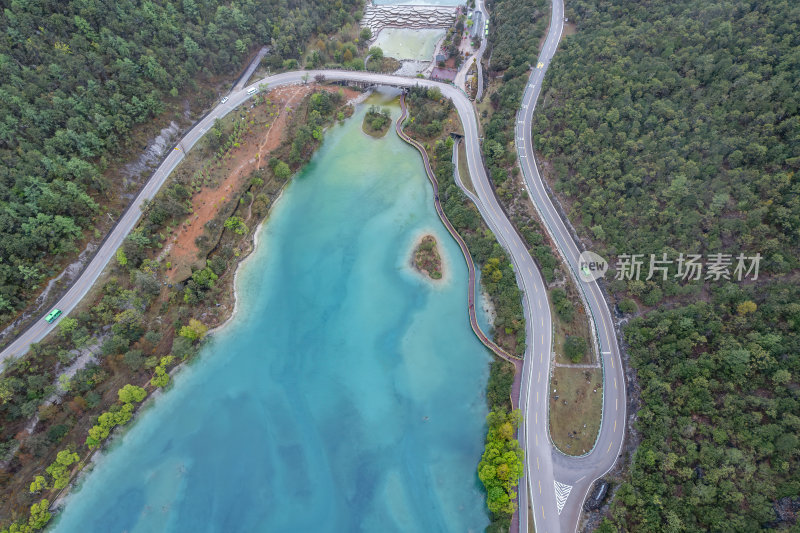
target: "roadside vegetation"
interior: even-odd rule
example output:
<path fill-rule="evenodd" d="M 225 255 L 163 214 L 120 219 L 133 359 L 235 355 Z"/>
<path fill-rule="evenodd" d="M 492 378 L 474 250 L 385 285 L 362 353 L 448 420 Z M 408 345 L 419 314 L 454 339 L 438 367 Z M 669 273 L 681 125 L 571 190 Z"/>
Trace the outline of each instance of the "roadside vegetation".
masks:
<path fill-rule="evenodd" d="M 525 191 L 520 170 L 517 163 L 514 135 L 516 116 L 530 71 L 530 64 L 538 55 L 539 44 L 544 35 L 548 20 L 547 2 L 543 0 L 523 2 L 500 0 L 493 4 L 491 15 L 494 28 L 489 37 L 492 59 L 489 72 L 492 79 L 480 110 L 481 123 L 485 136 L 483 144 L 484 158 L 498 198 L 526 243 L 529 252 L 537 263 L 544 279 L 551 291 L 551 302 L 558 312 L 554 340 L 557 351 L 563 354 L 568 337 L 577 337 L 570 342 L 574 346 L 583 340 L 587 348 L 580 357 L 575 356 L 576 362 L 593 360 L 589 324 L 583 305 L 573 281 L 560 264 L 560 260 Z"/>
<path fill-rule="evenodd" d="M 506 360 L 497 359 L 490 363 L 490 372 L 487 384 L 487 404 L 490 411 L 501 410 L 508 412 L 512 410 L 511 396 L 514 379 L 515 369 L 513 365 Z"/>
<path fill-rule="evenodd" d="M 490 370 L 487 386 L 487 403 L 490 413 L 487 418 L 488 429 L 484 455 L 478 466 L 478 475 L 487 491 L 487 506 L 490 510 L 490 523 L 486 530 L 487 533 L 504 533 L 509 531 L 512 515 L 516 509 L 514 499 L 510 495 L 517 490 L 517 485 L 520 475 L 515 478 L 513 484 L 503 484 L 506 480 L 498 478 L 496 466 L 494 471 L 490 470 L 481 474 L 482 465 L 491 464 L 497 457 L 494 451 L 499 447 L 506 448 L 514 454 L 508 454 L 507 470 L 516 470 L 516 458 L 522 460 L 524 469 L 524 457 L 517 441 L 509 439 L 501 439 L 496 427 L 509 421 L 516 428 L 519 424 L 519 411 L 512 411 L 511 395 L 515 374 L 515 368 L 510 362 L 496 358 L 490 363 Z M 513 502 L 510 506 L 507 501 Z"/>
<path fill-rule="evenodd" d="M 491 56 L 489 76 L 493 79 L 484 98 L 490 105 L 484 106 L 481 112 L 481 122 L 484 132 L 483 150 L 488 171 L 497 191 L 497 196 L 508 202 L 518 189 L 511 178 L 518 176 L 519 172 L 514 144 L 514 128 L 523 93 L 530 71 L 531 64 L 535 62 L 539 49 L 539 43 L 545 32 L 549 19 L 548 0 L 496 0 L 491 7 L 492 30 L 489 35 L 489 48 L 485 57 Z"/>
<path fill-rule="evenodd" d="M 391 72 L 400 67 L 400 62 L 393 58 L 385 57 L 381 48 L 376 46 L 369 47 L 368 43 L 373 37 L 370 28 L 361 28 L 357 22 L 360 18 L 360 12 L 356 12 L 356 20 L 340 27 L 337 31 L 330 35 L 321 34 L 312 39 L 308 44 L 305 56 L 305 66 L 312 69 L 325 68 L 356 70 L 365 70 L 377 72 Z M 285 69 L 294 69 L 298 66 L 297 62 L 290 62 L 279 65 L 273 65 L 277 68 L 281 66 Z"/>
<path fill-rule="evenodd" d="M 492 515 L 503 516 L 511 516 L 517 508 L 517 496 L 516 489 L 524 470 L 524 454 L 515 438 L 516 431 L 521 421 L 521 414 L 518 409 L 510 412 L 498 411 L 491 411 L 487 417 L 488 430 L 484 454 L 478 466 L 478 475 L 487 492 L 487 506 Z"/>
<path fill-rule="evenodd" d="M 555 317 L 553 321 L 553 347 L 555 354 L 555 362 L 559 364 L 594 364 L 599 362 L 594 350 L 589 317 L 586 316 L 582 302 L 577 294 L 569 295 L 566 289 L 556 286 L 549 291 L 551 315 Z M 575 291 L 574 284 L 565 284 L 568 290 Z M 577 306 L 574 302 L 578 302 Z"/>
<path fill-rule="evenodd" d="M 553 338 L 554 364 L 550 373 L 549 416 L 549 431 L 553 443 L 563 454 L 580 456 L 591 450 L 598 435 L 602 419 L 602 399 L 603 371 L 594 350 L 588 317 L 584 315 L 584 308 L 578 296 L 569 297 L 566 290 L 556 286 L 549 291 L 551 314 L 553 318 Z M 568 290 L 575 290 L 574 284 L 565 284 Z M 572 302 L 580 302 L 577 306 Z"/>
<path fill-rule="evenodd" d="M 279 146 L 269 154 L 269 160 L 236 189 L 231 189 L 218 207 L 218 217 L 206 224 L 199 242 L 200 264 L 180 279 L 168 284 L 169 270 L 162 244 L 173 229 L 192 221 L 192 200 L 206 187 L 215 187 L 215 172 L 221 171 L 245 144 L 257 142 L 267 134 L 268 124 L 256 123 L 253 117 L 270 115 L 275 107 L 263 93 L 255 100 L 253 108 L 242 107 L 219 122 L 188 155 L 153 202 L 147 206 L 142 220 L 120 249 L 120 253 L 82 305 L 59 322 L 58 330 L 20 359 L 13 361 L 0 379 L 0 459 L 4 474 L 0 478 L 0 524 L 11 525 L 10 531 L 34 531 L 45 525 L 48 504 L 78 471 L 118 426 L 126 424 L 148 392 L 169 385 L 171 369 L 195 354 L 208 329 L 225 321 L 232 310 L 233 276 L 236 264 L 250 252 L 253 232 L 289 178 L 309 159 L 321 142 L 324 126 L 351 113 L 340 90 L 313 90 L 296 104 Z"/>
<path fill-rule="evenodd" d="M 129 184 L 119 170 L 122 163 L 136 158 L 142 151 L 140 130 L 157 131 L 173 121 L 184 121 L 191 102 L 201 102 L 197 108 L 190 106 L 194 116 L 215 99 L 221 76 L 229 79 L 261 43 L 272 43 L 271 62 L 298 57 L 304 43 L 315 33 L 332 31 L 354 20 L 361 2 L 350 0 L 334 3 L 300 0 L 289 6 L 276 0 L 218 2 L 189 0 L 115 4 L 113 10 L 100 1 L 72 1 L 39 3 L 13 2 L 5 6 L 0 29 L 6 37 L 0 45 L 0 159 L 0 259 L 0 325 L 5 325 L 32 302 L 48 279 L 58 274 L 88 240 L 99 242 L 103 234 L 93 228 L 108 226 L 108 210 L 117 216 L 130 199 Z"/>
<path fill-rule="evenodd" d="M 800 324 L 797 275 L 800 253 L 800 186 L 796 177 L 800 163 L 798 91 L 800 37 L 796 29 L 800 15 L 792 2 L 773 0 L 752 4 L 719 2 L 655 2 L 576 0 L 566 13 L 578 32 L 566 38 L 549 69 L 534 127 L 536 148 L 546 162 L 543 168 L 581 236 L 610 262 L 609 280 L 620 254 L 667 254 L 670 260 L 684 254 L 762 254 L 758 280 L 741 283 L 724 279 L 683 281 L 672 263 L 665 281 L 660 274 L 646 281 L 647 262 L 640 279 L 612 280 L 606 285 L 630 322 L 623 328 L 642 401 L 635 425 L 639 445 L 599 531 L 759 530 L 792 528 L 800 494 L 798 392 Z"/>
<path fill-rule="evenodd" d="M 447 28 L 446 33 L 441 44 L 440 51 L 447 59 L 436 64 L 440 67 L 445 67 L 458 69 L 461 65 L 464 59 L 460 50 L 463 38 L 464 38 L 467 21 L 466 15 L 460 14 L 451 27 Z M 480 43 L 480 38 L 475 42 Z"/>

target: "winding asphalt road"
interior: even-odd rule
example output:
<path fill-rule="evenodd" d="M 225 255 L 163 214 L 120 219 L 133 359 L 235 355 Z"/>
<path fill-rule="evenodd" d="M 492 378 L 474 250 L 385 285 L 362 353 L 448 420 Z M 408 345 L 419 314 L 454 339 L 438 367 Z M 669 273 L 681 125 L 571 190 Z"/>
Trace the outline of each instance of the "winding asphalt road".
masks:
<path fill-rule="evenodd" d="M 271 48 L 270 46 L 263 46 L 259 51 L 254 59 L 252 60 L 247 68 L 232 89 L 232 91 L 237 91 L 242 89 L 260 64 L 262 59 L 268 54 Z"/>
<path fill-rule="evenodd" d="M 475 55 L 477 81 L 478 83 L 475 101 L 479 101 L 482 99 L 484 91 L 484 86 L 482 60 L 487 44 L 488 38 L 485 34 L 484 28 L 478 28 L 478 34 L 482 40 L 478 51 Z M 489 20 L 489 14 L 483 3 L 483 0 L 476 0 L 475 12 L 481 12 L 482 16 L 481 24 L 485 25 L 484 21 Z"/>
<path fill-rule="evenodd" d="M 605 415 L 598 445 L 592 453 L 582 459 L 568 458 L 552 450 L 549 438 L 547 415 L 547 399 L 552 325 L 544 282 L 523 241 L 505 215 L 495 196 L 481 159 L 477 119 L 472 104 L 462 91 L 453 86 L 422 79 L 352 71 L 296 71 L 273 75 L 249 87 L 232 91 L 226 103 L 219 105 L 191 129 L 158 168 L 111 233 L 79 278 L 55 306 L 68 315 L 88 292 L 127 235 L 135 226 L 141 215 L 141 205 L 153 197 L 190 148 L 212 127 L 215 120 L 228 114 L 248 99 L 247 89 L 264 84 L 274 87 L 301 83 L 320 74 L 330 81 L 344 81 L 401 87 L 419 86 L 439 89 L 444 97 L 452 101 L 463 124 L 467 163 L 480 212 L 500 243 L 509 254 L 523 295 L 527 343 L 520 401 L 524 422 L 520 437 L 521 444 L 526 452 L 526 477 L 520 485 L 520 530 L 527 532 L 527 500 L 531 498 L 538 533 L 575 530 L 583 496 L 593 480 L 612 465 L 621 441 L 624 424 L 624 387 L 610 315 L 596 283 L 584 286 L 593 315 L 599 317 L 601 349 L 609 351 L 608 361 L 620 374 L 606 371 L 604 390 L 609 391 L 612 378 L 615 394 L 605 394 L 605 414 L 616 405 L 622 414 L 613 417 Z M 563 15 L 563 0 L 553 0 L 553 22 L 543 53 L 547 59 L 544 68 L 535 69 L 525 95 L 518 131 L 518 143 L 524 172 L 531 196 L 572 269 L 577 272 L 577 250 L 545 191 L 533 161 L 530 121 L 545 69 L 557 46 Z M 0 362 L 24 354 L 31 343 L 39 342 L 57 326 L 40 320 L 0 353 Z M 572 485 L 581 497 L 568 497 L 563 512 L 556 482 Z"/>
<path fill-rule="evenodd" d="M 622 447 L 626 415 L 625 379 L 613 322 L 609 307 L 597 282 L 584 282 L 578 276 L 580 251 L 548 195 L 536 165 L 532 142 L 532 120 L 546 71 L 556 51 L 563 31 L 564 15 L 564 0 L 552 0 L 551 19 L 548 34 L 537 62 L 528 81 L 517 118 L 515 141 L 527 191 L 559 252 L 564 259 L 590 313 L 604 373 L 602 426 L 594 448 L 586 455 L 579 458 L 564 456 L 548 443 L 542 445 L 535 419 L 547 416 L 547 403 L 538 403 L 538 394 L 548 394 L 547 387 L 530 381 L 532 393 L 528 394 L 527 422 L 534 414 L 534 424 L 527 423 L 526 430 L 529 454 L 537 456 L 537 469 L 530 468 L 530 489 L 533 496 L 535 518 L 537 532 L 576 531 L 583 501 L 594 481 L 612 468 Z M 557 494 L 557 517 L 546 500 L 537 501 L 539 483 L 548 485 L 548 490 Z M 534 448 L 530 447 L 531 435 L 534 440 Z M 539 474 L 539 466 L 546 474 Z"/>

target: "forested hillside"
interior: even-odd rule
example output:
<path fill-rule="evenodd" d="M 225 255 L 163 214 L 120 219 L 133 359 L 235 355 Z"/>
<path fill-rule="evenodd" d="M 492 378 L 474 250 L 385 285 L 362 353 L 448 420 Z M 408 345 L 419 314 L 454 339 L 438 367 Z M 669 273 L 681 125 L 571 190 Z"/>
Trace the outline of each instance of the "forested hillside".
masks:
<path fill-rule="evenodd" d="M 711 252 L 760 252 L 765 256 L 764 269 L 782 274 L 798 266 L 797 253 L 800 242 L 800 181 L 795 174 L 800 166 L 800 5 L 789 0 L 696 2 L 690 1 L 579 0 L 570 4 L 576 15 L 578 34 L 566 39 L 548 71 L 545 98 L 534 127 L 537 152 L 554 164 L 558 190 L 573 202 L 571 218 L 611 253 Z"/>
<path fill-rule="evenodd" d="M 621 486 L 611 512 L 614 524 L 624 531 L 755 531 L 778 520 L 773 507 L 787 504 L 783 499 L 800 496 L 800 474 L 798 470 L 800 419 L 797 378 L 800 373 L 800 286 L 776 283 L 757 289 L 726 285 L 715 290 L 710 303 L 700 302 L 676 309 L 656 311 L 633 321 L 625 329 L 633 365 L 638 369 L 643 405 L 638 414 L 637 427 L 644 438 L 635 455 L 629 481 Z"/>
<path fill-rule="evenodd" d="M 538 54 L 539 42 L 547 26 L 548 2 L 544 0 L 534 0 L 523 2 L 512 0 L 495 0 L 490 7 L 493 27 L 489 37 L 491 56 L 490 69 L 493 75 L 501 77 L 502 83 L 495 88 L 491 87 L 487 95 L 492 105 L 492 114 L 483 116 L 486 141 L 482 144 L 488 170 L 497 187 L 509 186 L 506 182 L 511 168 L 515 168 L 516 155 L 512 145 L 514 137 L 514 120 L 520 104 L 529 73 L 530 64 Z"/>
<path fill-rule="evenodd" d="M 627 479 L 618 491 L 603 531 L 749 531 L 788 525 L 789 498 L 800 498 L 800 477 L 798 473 L 800 310 L 797 272 L 800 243 L 800 90 L 800 5 L 787 0 L 694 2 L 687 0 L 577 0 L 568 4 L 570 21 L 576 23 L 577 34 L 567 37 L 550 68 L 534 129 L 536 146 L 548 174 L 577 228 L 612 265 L 620 254 L 646 254 L 641 280 L 617 281 L 608 284 L 624 312 L 637 315 L 623 328 L 643 395 L 636 425 L 642 439 Z M 645 281 L 649 253 L 666 254 L 673 260 L 681 253 L 762 254 L 760 279 L 741 283 L 701 279 L 690 283 L 674 279 Z"/>
<path fill-rule="evenodd" d="M 0 24 L 4 38 L 0 42 L 0 278 L 0 323 L 4 322 L 29 299 L 33 290 L 60 269 L 63 252 L 71 250 L 110 196 L 122 186 L 119 180 L 102 175 L 111 161 L 142 149 L 127 142 L 133 127 L 153 118 L 184 98 L 196 93 L 200 82 L 239 71 L 249 50 L 270 42 L 275 52 L 272 59 L 298 57 L 314 32 L 332 32 L 350 20 L 360 1 L 282 0 L 175 0 L 102 2 L 94 0 L 5 2 Z"/>

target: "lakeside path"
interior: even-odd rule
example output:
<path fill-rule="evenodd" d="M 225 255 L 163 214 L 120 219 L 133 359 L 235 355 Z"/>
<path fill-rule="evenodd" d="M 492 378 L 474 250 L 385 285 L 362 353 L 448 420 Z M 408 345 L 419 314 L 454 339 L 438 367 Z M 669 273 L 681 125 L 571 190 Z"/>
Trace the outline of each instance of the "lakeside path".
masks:
<path fill-rule="evenodd" d="M 519 403 L 520 397 L 523 359 L 504 350 L 491 340 L 481 329 L 477 319 L 474 299 L 476 284 L 476 272 L 473 260 L 466 243 L 448 219 L 441 205 L 438 190 L 438 182 L 430 166 L 429 158 L 425 149 L 416 141 L 403 132 L 402 123 L 408 114 L 403 94 L 400 98 L 402 113 L 394 125 L 399 137 L 417 149 L 420 153 L 424 163 L 426 173 L 434 191 L 434 205 L 440 219 L 459 246 L 469 270 L 468 293 L 469 302 L 468 309 L 469 321 L 474 333 L 483 344 L 497 356 L 514 365 L 515 373 L 511 394 L 512 407 L 516 409 L 520 407 Z M 462 184 L 458 170 L 457 149 L 460 142 L 458 140 L 454 146 L 454 179 L 456 183 L 475 205 L 479 206 L 479 200 Z"/>
<path fill-rule="evenodd" d="M 521 483 L 518 488 L 518 503 L 517 508 L 512 516 L 510 532 L 519 531 L 523 533 L 527 533 L 527 474 L 521 479 Z M 473 203 L 480 211 L 481 207 L 480 201 L 475 195 L 464 183 L 460 176 L 458 151 L 461 140 L 454 142 L 453 149 L 452 162 L 454 170 L 454 180 L 456 184 L 461 190 Z M 525 364 L 523 361 L 514 361 L 515 371 L 511 394 L 511 401 L 513 409 L 520 409 L 521 405 L 522 378 L 524 374 Z M 524 425 L 520 425 L 517 431 L 517 438 L 524 451 Z M 520 516 L 520 509 L 525 509 L 525 513 L 522 516 L 522 523 Z"/>
<path fill-rule="evenodd" d="M 522 359 L 508 353 L 491 340 L 481 329 L 477 319 L 474 300 L 476 281 L 475 267 L 472 257 L 464 240 L 452 225 L 446 215 L 441 204 L 439 196 L 438 183 L 431 167 L 427 152 L 418 142 L 410 137 L 404 132 L 402 124 L 407 116 L 407 108 L 405 102 L 405 95 L 400 95 L 401 114 L 395 123 L 396 132 L 400 138 L 418 150 L 423 160 L 427 176 L 433 188 L 435 208 L 438 216 L 460 248 L 467 264 L 469 274 L 468 287 L 468 308 L 470 324 L 474 333 L 485 346 L 497 356 L 515 365 L 517 372 L 515 376 L 515 383 L 522 366 Z M 513 392 L 511 401 L 514 402 Z"/>
<path fill-rule="evenodd" d="M 459 246 L 467 264 L 469 273 L 468 292 L 469 303 L 468 307 L 470 324 L 475 334 L 484 345 L 497 356 L 514 365 L 515 371 L 511 394 L 511 401 L 513 409 L 519 409 L 520 405 L 523 370 L 523 359 L 508 353 L 488 338 L 481 329 L 477 319 L 474 300 L 476 277 L 473 259 L 464 240 L 451 224 L 441 205 L 438 189 L 438 182 L 431 168 L 427 152 L 418 142 L 408 136 L 403 130 L 402 124 L 407 115 L 407 108 L 405 104 L 405 94 L 400 97 L 402 114 L 395 123 L 395 128 L 400 138 L 417 149 L 421 154 L 427 175 L 434 192 L 434 205 L 439 217 Z M 480 208 L 480 201 L 462 183 L 458 169 L 458 142 L 454 144 L 453 151 L 454 179 L 457 185 L 474 204 Z M 512 519 L 510 531 L 521 530 L 521 523 L 527 524 L 527 505 L 522 505 L 518 505 Z M 526 476 L 522 476 L 521 485 L 522 490 L 518 495 L 520 504 L 527 502 L 525 489 L 527 485 Z M 524 509 L 525 520 L 520 521 L 520 509 Z"/>

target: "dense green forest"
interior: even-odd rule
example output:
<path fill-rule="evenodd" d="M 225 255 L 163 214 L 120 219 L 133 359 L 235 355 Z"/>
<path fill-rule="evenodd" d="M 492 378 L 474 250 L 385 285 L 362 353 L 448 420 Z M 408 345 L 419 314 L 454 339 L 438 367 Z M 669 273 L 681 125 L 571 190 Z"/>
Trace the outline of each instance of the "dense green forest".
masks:
<path fill-rule="evenodd" d="M 693 2 L 687 1 L 577 0 L 567 6 L 578 31 L 565 39 L 550 68 L 534 126 L 536 148 L 579 233 L 593 240 L 595 248 L 611 262 L 622 253 L 666 253 L 673 259 L 680 253 L 762 254 L 760 280 L 746 283 L 658 281 L 609 282 L 623 312 L 636 314 L 637 302 L 645 307 L 624 329 L 643 396 L 636 426 L 642 440 L 601 531 L 753 531 L 782 524 L 775 511 L 800 494 L 798 463 L 800 343 L 800 294 L 796 278 L 800 240 L 800 113 L 800 5 L 786 0 Z"/>
<path fill-rule="evenodd" d="M 141 146 L 129 146 L 131 129 L 168 109 L 189 95 L 198 93 L 200 85 L 220 75 L 231 75 L 241 68 L 249 51 L 263 44 L 272 44 L 271 61 L 300 57 L 312 35 L 319 32 L 333 32 L 353 19 L 361 1 L 275 0 L 196 0 L 120 1 L 110 4 L 94 0 L 28 2 L 15 0 L 5 3 L 0 23 L 4 38 L 0 44 L 0 209 L 0 323 L 5 322 L 28 301 L 37 287 L 63 267 L 58 259 L 75 247 L 107 199 L 122 188 L 121 180 L 103 175 L 112 160 L 127 156 L 128 150 L 140 151 Z"/>
<path fill-rule="evenodd" d="M 515 117 L 520 104 L 529 73 L 530 64 L 537 57 L 539 41 L 547 25 L 547 12 L 548 2 L 544 0 L 534 0 L 523 2 L 515 0 L 495 0 L 491 5 L 492 30 L 489 37 L 491 56 L 490 69 L 494 75 L 501 76 L 502 83 L 490 90 L 488 96 L 492 105 L 492 114 L 483 113 L 485 138 L 483 150 L 488 171 L 496 187 L 502 187 L 511 172 L 518 172 L 516 165 L 516 154 L 513 146 Z"/>
<path fill-rule="evenodd" d="M 571 4 L 578 27 L 577 35 L 566 38 L 547 73 L 546 92 L 534 126 L 536 150 L 553 165 L 557 190 L 571 201 L 571 219 L 610 256 L 625 253 L 667 253 L 674 259 L 678 253 L 762 253 L 762 271 L 785 273 L 797 268 L 800 239 L 800 182 L 795 174 L 800 166 L 800 30 L 800 6 L 787 0 L 689 2 L 580 0 Z M 656 288 L 629 282 L 628 289 L 645 296 Z M 682 290 L 670 281 L 662 287 L 665 297 Z M 661 293 L 649 297 L 649 306 L 658 303 Z"/>
<path fill-rule="evenodd" d="M 800 371 L 800 289 L 797 284 L 774 284 L 759 288 L 741 288 L 733 283 L 716 289 L 710 302 L 700 302 L 676 309 L 656 311 L 634 321 L 625 329 L 633 365 L 637 368 L 642 390 L 643 407 L 639 410 L 637 426 L 643 438 L 634 459 L 629 481 L 620 486 L 612 511 L 613 523 L 627 531 L 755 531 L 777 519 L 773 506 L 783 498 L 800 496 L 800 473 L 798 466 L 800 419 L 797 379 Z"/>

